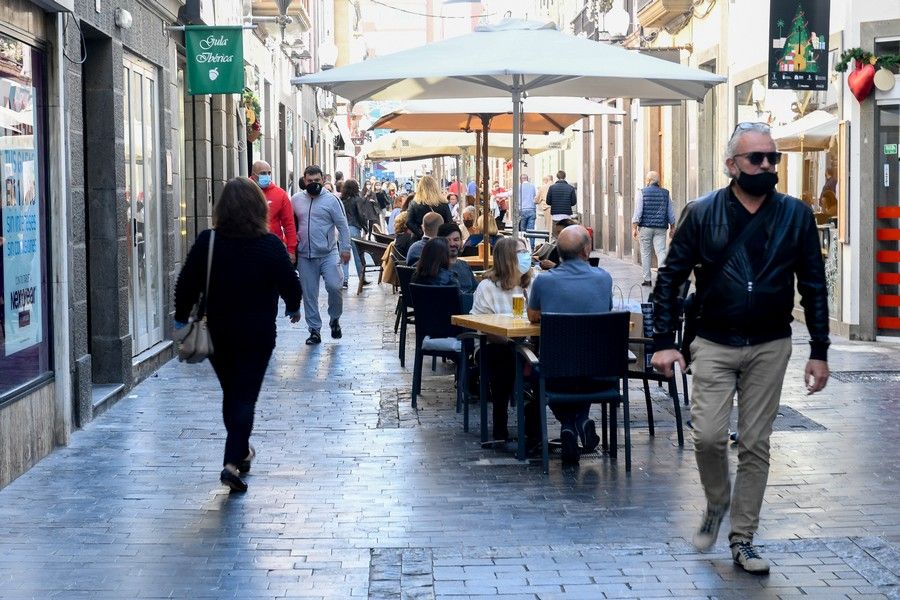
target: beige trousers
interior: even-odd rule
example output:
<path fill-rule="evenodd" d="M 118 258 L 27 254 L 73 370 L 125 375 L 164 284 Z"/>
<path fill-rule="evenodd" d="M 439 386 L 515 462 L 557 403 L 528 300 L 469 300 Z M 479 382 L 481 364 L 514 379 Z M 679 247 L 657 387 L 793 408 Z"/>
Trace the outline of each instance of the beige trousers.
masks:
<path fill-rule="evenodd" d="M 785 371 L 792 349 L 791 339 L 787 338 L 750 346 L 736 347 L 721 345 L 698 336 L 691 345 L 693 381 L 691 414 L 696 457 L 701 481 L 709 507 L 731 505 L 731 530 L 728 541 L 746 540 L 751 541 L 758 527 L 760 511 L 768 479 L 770 440 L 774 418 L 777 414 Z M 729 423 L 735 391 L 738 399 L 738 464 L 733 493 L 730 484 L 727 447 Z"/>

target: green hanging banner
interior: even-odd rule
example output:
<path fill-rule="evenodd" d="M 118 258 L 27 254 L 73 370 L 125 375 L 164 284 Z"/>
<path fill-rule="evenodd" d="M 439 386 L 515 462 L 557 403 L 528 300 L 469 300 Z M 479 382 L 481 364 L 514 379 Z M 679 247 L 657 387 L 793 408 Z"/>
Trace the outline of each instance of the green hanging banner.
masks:
<path fill-rule="evenodd" d="M 243 28 L 239 26 L 185 26 L 187 93 L 192 95 L 241 93 L 244 87 L 243 39 Z"/>

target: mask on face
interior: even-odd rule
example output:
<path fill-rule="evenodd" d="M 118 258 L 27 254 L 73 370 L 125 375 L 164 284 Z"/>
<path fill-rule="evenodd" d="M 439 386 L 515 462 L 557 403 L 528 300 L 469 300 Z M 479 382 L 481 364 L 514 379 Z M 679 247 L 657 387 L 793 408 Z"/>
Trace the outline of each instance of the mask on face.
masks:
<path fill-rule="evenodd" d="M 267 188 L 271 183 L 271 175 L 263 174 L 258 176 L 258 183 L 261 188 Z"/>
<path fill-rule="evenodd" d="M 778 181 L 778 177 L 777 173 L 769 172 L 762 172 L 754 175 L 750 175 L 742 171 L 736 179 L 739 186 L 750 195 L 755 196 L 763 196 L 768 194 L 773 191 Z"/>
<path fill-rule="evenodd" d="M 464 220 L 463 222 L 465 227 L 468 229 L 472 228 L 474 225 L 474 221 L 468 220 Z"/>
<path fill-rule="evenodd" d="M 519 272 L 523 274 L 527 272 L 531 268 L 532 264 L 532 259 L 530 254 L 526 251 L 524 252 L 517 252 L 517 258 L 518 262 Z"/>
<path fill-rule="evenodd" d="M 323 186 L 320 182 L 311 182 L 306 184 L 306 188 L 307 193 L 311 196 L 317 196 L 321 193 Z"/>

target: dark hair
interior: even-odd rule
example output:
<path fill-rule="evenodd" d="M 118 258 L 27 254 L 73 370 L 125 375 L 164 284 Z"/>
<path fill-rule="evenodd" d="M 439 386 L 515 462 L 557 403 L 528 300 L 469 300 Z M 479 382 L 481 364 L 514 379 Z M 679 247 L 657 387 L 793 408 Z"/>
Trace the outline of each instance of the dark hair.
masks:
<path fill-rule="evenodd" d="M 244 177 L 237 177 L 228 181 L 224 187 L 214 207 L 213 214 L 213 224 L 216 230 L 226 236 L 238 238 L 254 238 L 262 236 L 268 233 L 268 205 L 261 189 L 254 181 Z"/>
<path fill-rule="evenodd" d="M 475 206 L 477 201 L 475 196 L 473 195 L 468 195 L 468 193 L 465 197 L 467 207 L 468 206 Z"/>
<path fill-rule="evenodd" d="M 401 208 L 402 211 L 407 211 L 415 198 L 415 192 L 410 192 L 407 196 Z"/>
<path fill-rule="evenodd" d="M 343 197 L 352 198 L 360 195 L 360 191 L 359 184 L 356 180 L 352 179 L 347 179 L 342 182 L 341 187 L 342 195 Z"/>
<path fill-rule="evenodd" d="M 440 225 L 438 229 L 438 237 L 446 238 L 455 232 L 462 235 L 460 227 L 455 223 L 445 223 Z"/>
<path fill-rule="evenodd" d="M 319 175 L 323 175 L 322 169 L 317 165 L 309 165 L 305 169 L 303 174 L 305 178 L 308 174 L 310 176 Z"/>
<path fill-rule="evenodd" d="M 562 180 L 566 179 L 566 175 L 565 171 L 561 170 L 560 169 L 557 173 L 557 179 L 562 179 Z"/>
<path fill-rule="evenodd" d="M 556 227 L 564 228 L 572 225 L 576 223 L 573 220 L 569 219 L 562 219 L 558 221 L 556 221 L 552 224 Z"/>
<path fill-rule="evenodd" d="M 416 265 L 416 270 L 415 275 L 417 279 L 426 278 L 435 278 L 442 268 L 449 268 L 450 255 L 448 242 L 442 238 L 433 238 L 428 240 L 424 246 L 422 253 Z"/>
<path fill-rule="evenodd" d="M 344 175 L 342 171 L 336 171 L 334 176 L 336 181 L 342 180 L 344 179 Z"/>

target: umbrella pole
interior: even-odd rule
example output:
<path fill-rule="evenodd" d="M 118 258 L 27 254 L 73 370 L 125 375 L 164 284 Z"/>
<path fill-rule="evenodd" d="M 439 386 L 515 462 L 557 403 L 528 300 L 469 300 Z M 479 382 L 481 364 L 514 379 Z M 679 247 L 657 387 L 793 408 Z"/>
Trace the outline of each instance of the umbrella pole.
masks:
<path fill-rule="evenodd" d="M 510 201 L 510 206 L 513 236 L 518 236 L 519 230 L 520 177 L 521 165 L 521 118 L 522 110 L 521 75 L 513 75 L 512 99 L 513 109 L 513 134 L 512 197 Z"/>
<path fill-rule="evenodd" d="M 484 271 L 488 269 L 488 257 L 490 249 L 490 238 L 488 224 L 488 219 L 494 217 L 490 212 L 488 186 L 489 173 L 488 172 L 488 139 L 491 116 L 484 114 L 481 115 L 482 129 L 482 159 L 483 163 L 481 189 L 482 221 L 482 233 L 484 245 L 483 264 Z"/>
<path fill-rule="evenodd" d="M 482 133 L 480 130 L 476 132 L 475 165 L 475 173 L 474 180 L 476 184 L 475 193 L 475 197 L 476 209 L 478 205 L 478 195 L 479 197 L 478 188 L 480 187 L 481 175 L 481 139 Z"/>

